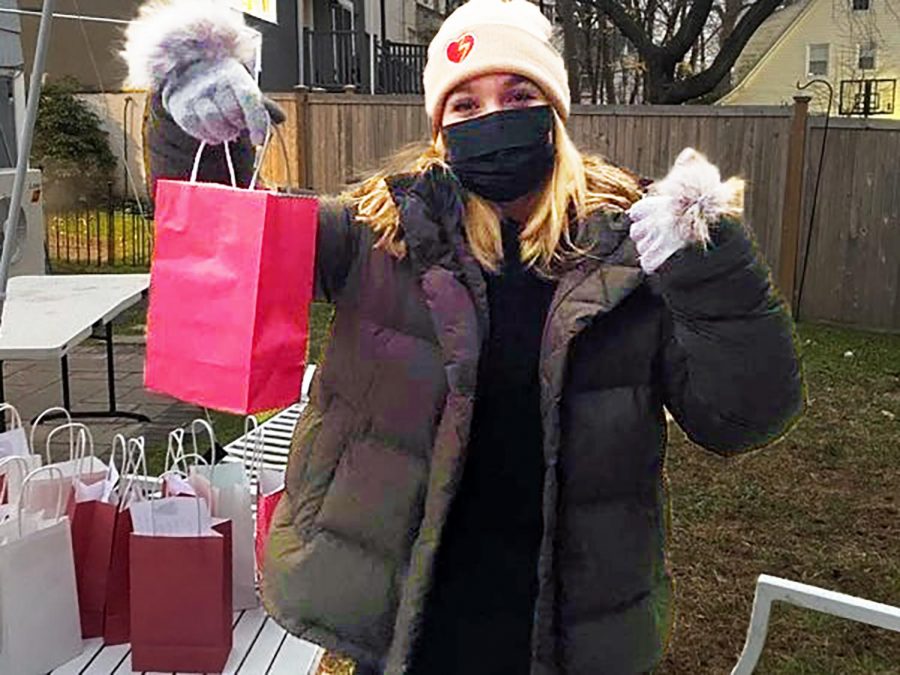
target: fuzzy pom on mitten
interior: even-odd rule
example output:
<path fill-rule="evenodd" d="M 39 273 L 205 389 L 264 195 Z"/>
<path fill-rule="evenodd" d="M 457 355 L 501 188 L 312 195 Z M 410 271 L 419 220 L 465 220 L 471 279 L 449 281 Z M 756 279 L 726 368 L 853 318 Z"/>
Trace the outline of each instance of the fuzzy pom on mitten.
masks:
<path fill-rule="evenodd" d="M 700 153 L 691 148 L 686 148 L 679 155 L 666 177 L 650 186 L 645 197 L 634 204 L 627 212 L 631 222 L 630 236 L 634 240 L 640 259 L 640 264 L 646 273 L 652 273 L 676 252 L 690 245 L 705 247 L 711 242 L 710 230 L 722 217 L 738 217 L 742 214 L 744 182 L 736 177 L 722 182 L 719 170 Z"/>
<path fill-rule="evenodd" d="M 264 98 L 250 72 L 256 59 L 257 34 L 244 23 L 243 16 L 224 3 L 208 0 L 151 0 L 143 5 L 138 16 L 127 28 L 122 56 L 128 65 L 130 86 L 160 93 L 164 107 L 182 129 L 195 138 L 214 144 L 233 139 L 248 129 L 252 142 L 259 144 L 265 139 L 269 118 Z"/>

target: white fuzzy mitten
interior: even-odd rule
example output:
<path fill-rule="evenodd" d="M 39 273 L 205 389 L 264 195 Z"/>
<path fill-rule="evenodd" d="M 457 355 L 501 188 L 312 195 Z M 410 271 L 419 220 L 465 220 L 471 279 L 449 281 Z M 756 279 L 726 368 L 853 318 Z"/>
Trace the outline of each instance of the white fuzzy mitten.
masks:
<path fill-rule="evenodd" d="M 128 65 L 130 86 L 162 92 L 162 104 L 178 125 L 191 136 L 211 144 L 232 140 L 247 128 L 254 143 L 262 143 L 269 123 L 269 117 L 263 96 L 250 72 L 255 59 L 256 35 L 245 23 L 241 14 L 224 3 L 212 0 L 152 0 L 143 5 L 138 16 L 127 27 L 122 55 Z"/>
<path fill-rule="evenodd" d="M 698 245 L 705 248 L 710 241 L 710 227 L 726 216 L 739 217 L 743 209 L 744 182 L 737 177 L 722 182 L 719 170 L 700 153 L 691 148 L 686 148 L 679 155 L 666 177 L 650 186 L 645 197 L 634 204 L 627 212 L 631 220 L 630 236 L 634 241 L 640 257 L 640 263 L 645 272 L 652 273 L 677 251 L 690 245 Z"/>

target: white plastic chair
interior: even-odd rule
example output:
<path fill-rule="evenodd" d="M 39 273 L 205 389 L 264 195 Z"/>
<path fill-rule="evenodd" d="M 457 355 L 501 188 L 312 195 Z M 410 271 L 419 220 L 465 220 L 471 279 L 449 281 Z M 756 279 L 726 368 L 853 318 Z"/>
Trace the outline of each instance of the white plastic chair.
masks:
<path fill-rule="evenodd" d="M 740 659 L 732 671 L 732 675 L 749 675 L 754 672 L 764 646 L 772 604 L 777 601 L 893 631 L 900 632 L 900 608 L 768 575 L 759 575 L 747 637 Z"/>

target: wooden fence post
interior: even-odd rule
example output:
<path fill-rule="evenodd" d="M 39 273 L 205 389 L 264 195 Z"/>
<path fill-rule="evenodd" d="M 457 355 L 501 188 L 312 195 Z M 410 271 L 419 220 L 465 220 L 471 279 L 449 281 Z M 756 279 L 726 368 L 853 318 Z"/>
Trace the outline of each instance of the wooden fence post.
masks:
<path fill-rule="evenodd" d="M 309 142 L 310 137 L 309 128 L 309 95 L 307 87 L 301 85 L 295 88 L 297 123 L 297 131 L 295 140 L 297 180 L 297 186 L 301 188 L 311 188 L 310 182 L 312 177 L 311 164 L 312 149 Z"/>
<path fill-rule="evenodd" d="M 808 106 L 811 99 L 807 96 L 794 96 L 794 102 L 792 123 L 788 141 L 787 170 L 782 215 L 782 225 L 779 258 L 778 286 L 781 292 L 792 308 L 792 312 L 796 315 L 795 298 L 796 267 L 800 238 L 800 223 L 802 214 L 803 192 L 803 176 L 808 115 Z"/>

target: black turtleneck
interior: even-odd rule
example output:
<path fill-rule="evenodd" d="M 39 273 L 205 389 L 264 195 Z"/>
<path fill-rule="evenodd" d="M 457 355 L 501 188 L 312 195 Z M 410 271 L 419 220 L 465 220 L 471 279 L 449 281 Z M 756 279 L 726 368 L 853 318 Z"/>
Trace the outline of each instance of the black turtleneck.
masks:
<path fill-rule="evenodd" d="M 434 583 L 426 605 L 425 620 L 411 671 L 417 675 L 507 675 L 528 674 L 532 619 L 537 590 L 536 572 L 542 529 L 543 454 L 538 367 L 542 330 L 556 285 L 521 264 L 517 223 L 506 221 L 502 223 L 504 262 L 499 274 L 486 274 L 490 319 L 490 337 L 482 352 L 469 447 L 461 485 L 452 505 L 436 561 Z"/>

